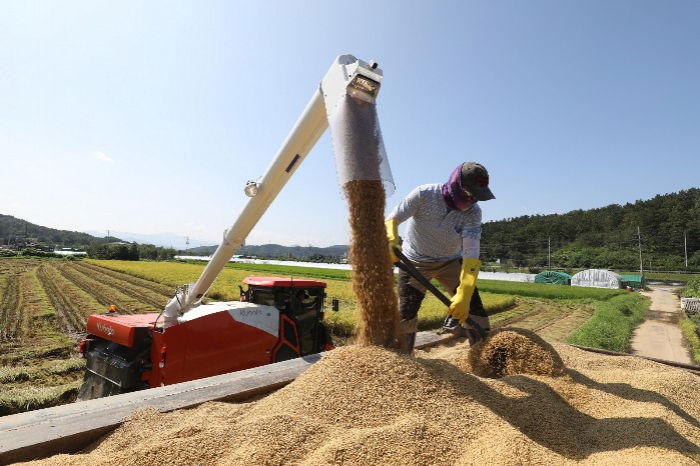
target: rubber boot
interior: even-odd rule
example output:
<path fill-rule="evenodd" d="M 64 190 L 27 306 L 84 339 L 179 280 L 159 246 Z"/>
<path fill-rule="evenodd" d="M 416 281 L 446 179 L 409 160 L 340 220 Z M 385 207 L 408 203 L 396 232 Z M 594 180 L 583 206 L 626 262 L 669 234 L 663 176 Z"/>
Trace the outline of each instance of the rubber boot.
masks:
<path fill-rule="evenodd" d="M 472 346 L 483 339 L 482 335 L 475 328 L 468 324 L 464 324 L 463 333 L 465 333 L 468 340 L 471 346 Z M 472 315 L 471 318 L 476 324 L 480 326 L 487 336 L 490 331 L 490 322 L 487 316 L 478 316 Z"/>
<path fill-rule="evenodd" d="M 459 338 L 467 335 L 463 331 L 463 327 L 459 324 L 458 320 L 454 319 L 450 314 L 444 319 L 441 333 L 445 334 L 446 333 L 450 333 L 454 335 Z"/>
<path fill-rule="evenodd" d="M 400 351 L 402 354 L 411 355 L 413 352 L 416 336 L 416 332 L 408 332 L 410 333 L 405 333 L 401 335 L 401 342 L 400 340 L 401 346 Z"/>

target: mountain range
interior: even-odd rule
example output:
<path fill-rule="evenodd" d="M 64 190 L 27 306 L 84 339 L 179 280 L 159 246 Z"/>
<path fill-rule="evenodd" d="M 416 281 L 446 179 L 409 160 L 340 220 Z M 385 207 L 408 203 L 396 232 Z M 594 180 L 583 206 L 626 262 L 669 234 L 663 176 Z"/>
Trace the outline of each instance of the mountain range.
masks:
<path fill-rule="evenodd" d="M 203 240 L 185 237 L 172 233 L 167 232 L 154 234 L 145 234 L 116 231 L 110 231 L 109 236 L 115 237 L 125 242 L 131 243 L 134 242 L 141 244 L 151 244 L 159 247 L 170 248 L 178 250 L 185 250 L 192 249 L 192 245 L 198 247 L 213 244 L 208 240 Z M 84 232 L 96 237 L 104 237 L 105 231 L 93 231 Z"/>

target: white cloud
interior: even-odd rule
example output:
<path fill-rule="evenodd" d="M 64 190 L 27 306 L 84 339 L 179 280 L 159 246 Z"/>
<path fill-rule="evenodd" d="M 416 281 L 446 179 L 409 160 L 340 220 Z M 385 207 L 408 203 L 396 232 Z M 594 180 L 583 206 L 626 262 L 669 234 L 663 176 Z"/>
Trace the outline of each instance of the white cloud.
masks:
<path fill-rule="evenodd" d="M 104 153 L 99 151 L 96 151 L 91 154 L 95 157 L 95 158 L 104 162 L 111 163 L 114 161 L 108 156 Z"/>

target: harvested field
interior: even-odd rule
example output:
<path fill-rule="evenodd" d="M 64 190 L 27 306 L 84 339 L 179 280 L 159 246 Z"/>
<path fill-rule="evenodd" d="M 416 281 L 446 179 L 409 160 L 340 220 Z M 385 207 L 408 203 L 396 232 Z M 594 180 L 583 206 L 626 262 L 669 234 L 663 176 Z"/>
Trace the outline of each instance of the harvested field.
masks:
<path fill-rule="evenodd" d="M 419 350 L 415 359 L 378 347 L 345 347 L 332 351 L 290 385 L 258 401 L 242 404 L 208 403 L 191 410 L 162 414 L 152 410 L 137 411 L 130 421 L 80 454 L 62 455 L 28 464 L 39 465 L 142 465 L 161 464 L 184 465 L 338 464 L 353 465 L 566 465 L 572 464 L 642 465 L 655 464 L 696 465 L 700 460 L 700 378 L 687 372 L 634 357 L 613 357 L 590 353 L 557 343 L 551 344 L 566 368 L 557 376 L 511 374 L 498 378 L 482 378 L 459 366 L 470 351 L 466 343 L 427 352 Z"/>
<path fill-rule="evenodd" d="M 77 342 L 85 333 L 85 323 L 90 314 L 103 311 L 111 304 L 115 304 L 122 313 L 144 312 L 161 310 L 172 289 L 164 285 L 77 261 L 29 259 L 3 259 L 0 263 L 0 416 L 61 404 L 74 401 L 84 368 L 84 361 L 77 358 Z"/>
<path fill-rule="evenodd" d="M 76 339 L 85 332 L 85 326 L 88 312 L 100 308 L 97 302 L 93 302 L 91 307 L 86 310 L 82 310 L 72 303 L 80 302 L 81 295 L 77 294 L 75 288 L 71 287 L 57 269 L 52 267 L 40 266 L 37 271 L 37 277 L 39 278 L 41 285 L 46 291 L 48 298 L 59 317 L 58 324 L 61 331 L 67 335 Z"/>

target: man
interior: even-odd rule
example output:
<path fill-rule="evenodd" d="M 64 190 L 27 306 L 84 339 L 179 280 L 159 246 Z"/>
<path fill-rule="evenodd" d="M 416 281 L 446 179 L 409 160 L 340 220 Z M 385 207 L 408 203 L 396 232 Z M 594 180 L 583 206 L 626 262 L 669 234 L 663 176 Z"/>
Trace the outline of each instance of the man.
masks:
<path fill-rule="evenodd" d="M 451 296 L 451 303 L 445 325 L 452 326 L 462 335 L 462 327 L 468 316 L 487 333 L 490 329 L 490 323 L 476 288 L 476 282 L 481 263 L 479 259 L 482 222 L 482 212 L 477 202 L 496 198 L 489 188 L 489 176 L 487 171 L 480 163 L 466 162 L 458 166 L 445 184 L 428 184 L 417 187 L 393 210 L 386 220 L 387 233 L 393 262 L 399 262 L 392 248 L 399 248 L 426 278 L 438 280 Z M 401 317 L 402 351 L 408 354 L 412 353 L 417 329 L 417 314 L 425 295 L 426 288 L 401 269 L 398 276 L 399 308 Z M 472 345 L 480 339 L 479 333 L 467 324 L 464 332 Z M 407 221 L 406 232 L 403 245 L 399 246 L 398 225 Z"/>

